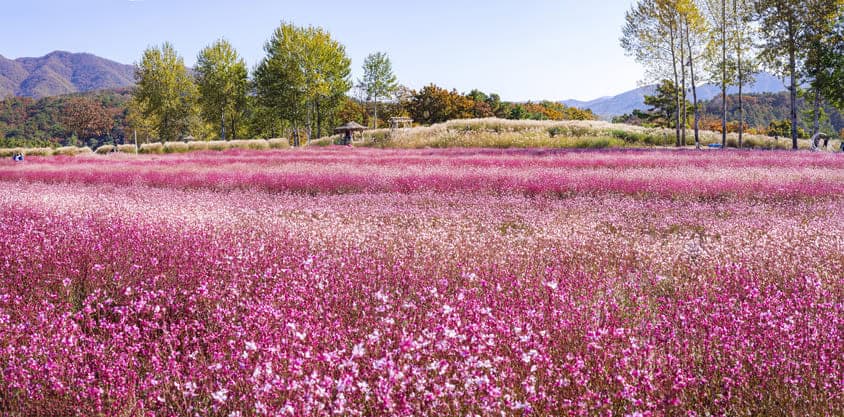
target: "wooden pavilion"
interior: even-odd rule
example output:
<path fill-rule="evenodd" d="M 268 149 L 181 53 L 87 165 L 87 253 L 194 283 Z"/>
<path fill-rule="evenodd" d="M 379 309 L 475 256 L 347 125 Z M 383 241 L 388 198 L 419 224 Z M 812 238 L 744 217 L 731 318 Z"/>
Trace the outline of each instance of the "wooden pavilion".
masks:
<path fill-rule="evenodd" d="M 345 124 L 339 127 L 335 128 L 335 133 L 343 133 L 343 144 L 347 145 L 351 144 L 352 139 L 355 132 L 362 132 L 367 129 L 361 125 L 357 123 L 352 121 Z"/>

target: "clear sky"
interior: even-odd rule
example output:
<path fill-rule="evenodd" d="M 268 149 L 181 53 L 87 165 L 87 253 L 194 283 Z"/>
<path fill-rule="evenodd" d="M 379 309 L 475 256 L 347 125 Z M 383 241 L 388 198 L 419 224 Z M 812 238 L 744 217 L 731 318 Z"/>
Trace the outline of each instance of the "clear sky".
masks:
<path fill-rule="evenodd" d="M 487 92 L 498 92 L 504 100 L 553 99 L 591 99 L 632 89 L 642 77 L 642 69 L 625 55 L 618 42 L 625 12 L 633 0 L 459 0 L 395 1 L 307 0 L 303 1 L 257 0 L 7 0 L 3 6 L 4 14 L 0 28 L 0 54 L 8 58 L 43 55 L 54 50 L 91 53 L 124 63 L 136 63 L 145 47 L 171 41 L 191 66 L 200 49 L 220 37 L 228 39 L 252 67 L 264 56 L 263 45 L 282 20 L 297 24 L 322 26 L 345 45 L 353 63 L 353 77 L 359 77 L 362 60 L 370 51 L 388 52 L 400 82 L 412 88 L 419 88 L 431 82 L 464 92 L 477 88 Z"/>

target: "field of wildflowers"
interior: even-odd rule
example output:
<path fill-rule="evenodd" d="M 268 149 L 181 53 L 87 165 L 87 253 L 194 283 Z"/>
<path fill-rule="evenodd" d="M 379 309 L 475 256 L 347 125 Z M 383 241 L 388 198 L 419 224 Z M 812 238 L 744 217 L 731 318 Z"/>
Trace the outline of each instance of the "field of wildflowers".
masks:
<path fill-rule="evenodd" d="M 766 152 L 479 150 L 372 150 L 327 148 L 301 151 L 234 151 L 185 154 L 31 157 L 24 164 L 0 160 L 0 416 L 492 416 L 755 416 L 844 416 L 844 195 L 844 156 L 827 153 Z"/>

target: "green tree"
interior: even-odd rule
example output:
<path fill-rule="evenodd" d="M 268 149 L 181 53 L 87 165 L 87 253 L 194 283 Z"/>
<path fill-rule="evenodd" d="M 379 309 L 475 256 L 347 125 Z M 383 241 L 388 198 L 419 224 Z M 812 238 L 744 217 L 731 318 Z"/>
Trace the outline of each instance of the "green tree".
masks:
<path fill-rule="evenodd" d="M 226 130 L 227 119 L 229 124 L 229 134 L 232 138 L 236 137 L 238 121 L 242 119 L 247 101 L 248 79 L 248 71 L 245 63 L 228 41 L 221 39 L 201 51 L 198 56 L 195 70 L 199 95 L 199 102 L 203 118 L 208 123 L 212 124 L 219 123 L 220 129 L 220 139 L 227 139 Z"/>
<path fill-rule="evenodd" d="M 367 98 L 374 101 L 374 127 L 378 128 L 378 106 L 379 98 L 389 98 L 397 91 L 398 87 L 397 79 L 393 72 L 391 62 L 386 53 L 381 52 L 377 52 L 367 56 L 364 61 L 363 66 L 364 74 L 357 84 L 366 92 Z"/>
<path fill-rule="evenodd" d="M 634 115 L 638 116 L 643 119 L 649 125 L 660 127 L 675 127 L 676 120 L 673 116 L 678 113 L 676 98 L 679 94 L 677 86 L 670 80 L 663 80 L 657 87 L 654 95 L 646 95 L 644 98 L 644 104 L 650 107 L 647 112 L 634 112 Z"/>
<path fill-rule="evenodd" d="M 789 79 L 790 105 L 790 124 L 793 149 L 798 149 L 798 123 L 797 96 L 802 62 L 803 58 L 802 54 L 806 25 L 802 24 L 809 12 L 804 1 L 800 0 L 756 0 L 754 10 L 754 16 L 759 25 L 762 42 L 760 52 L 760 57 L 767 66 L 775 72 Z"/>
<path fill-rule="evenodd" d="M 331 38 L 330 34 L 321 28 L 309 27 L 305 28 L 283 23 L 275 32 L 265 46 L 266 56 L 256 68 L 254 77 L 258 103 L 263 108 L 260 112 L 267 116 L 271 115 L 289 122 L 293 128 L 294 146 L 300 145 L 300 136 L 299 127 L 303 124 L 307 125 L 310 136 L 314 119 L 316 119 L 317 131 L 321 131 L 323 118 L 336 112 L 343 104 L 342 97 L 351 89 L 350 72 L 350 61 L 342 44 Z"/>
<path fill-rule="evenodd" d="M 819 133 L 820 129 L 820 121 L 823 116 L 822 103 L 824 92 L 835 85 L 836 80 L 833 76 L 835 64 L 835 53 L 827 45 L 835 45 L 836 25 L 840 20 L 844 6 L 844 1 L 838 0 L 807 0 L 804 5 L 808 9 L 809 15 L 804 17 L 805 30 L 804 31 L 803 50 L 805 51 L 804 74 L 809 83 L 813 97 L 812 116 L 812 135 Z"/>
<path fill-rule="evenodd" d="M 826 99 L 840 110 L 844 110 L 844 12 L 839 11 L 837 22 L 828 39 L 822 46 L 822 57 L 828 70 L 819 87 Z"/>
<path fill-rule="evenodd" d="M 149 119 L 153 125 L 158 136 L 163 141 L 174 141 L 189 133 L 196 95 L 196 87 L 184 64 L 183 58 L 177 54 L 171 43 L 165 43 L 160 47 L 152 47 L 145 50 L 141 61 L 136 67 L 135 72 L 136 86 L 133 93 L 133 99 L 145 119 Z"/>

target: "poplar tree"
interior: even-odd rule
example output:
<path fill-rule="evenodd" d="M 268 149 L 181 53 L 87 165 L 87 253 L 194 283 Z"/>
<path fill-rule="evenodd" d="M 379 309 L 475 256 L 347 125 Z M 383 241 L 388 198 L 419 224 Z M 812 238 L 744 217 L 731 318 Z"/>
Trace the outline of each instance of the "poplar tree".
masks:
<path fill-rule="evenodd" d="M 834 84 L 835 78 L 830 76 L 834 73 L 834 51 L 827 45 L 835 45 L 836 24 L 840 22 L 844 1 L 838 0 L 808 0 L 804 2 L 809 14 L 803 20 L 804 29 L 803 50 L 805 51 L 804 74 L 808 81 L 813 99 L 813 105 L 812 109 L 813 119 L 812 136 L 820 132 L 820 121 L 822 110 L 821 106 L 825 89 Z"/>
<path fill-rule="evenodd" d="M 798 149 L 798 131 L 797 94 L 803 60 L 802 42 L 805 38 L 806 26 L 803 22 L 810 13 L 805 1 L 799 0 L 756 0 L 754 7 L 754 16 L 759 25 L 762 42 L 760 46 L 760 57 L 768 67 L 778 74 L 789 79 L 791 136 L 793 150 Z"/>
<path fill-rule="evenodd" d="M 377 52 L 367 56 L 363 64 L 363 77 L 358 81 L 358 85 L 366 92 L 367 98 L 373 100 L 374 104 L 374 127 L 378 128 L 378 104 L 379 98 L 389 98 L 397 91 L 398 87 L 397 79 L 393 72 L 391 62 L 386 53 L 381 52 Z"/>
<path fill-rule="evenodd" d="M 685 121 L 681 121 L 683 104 L 682 93 L 684 89 L 684 84 L 681 79 L 685 71 L 681 53 L 684 49 L 683 44 L 683 33 L 679 25 L 678 15 L 675 1 L 669 0 L 640 0 L 627 12 L 620 42 L 625 51 L 638 62 L 644 65 L 647 78 L 654 80 L 673 79 L 674 85 L 679 86 L 675 99 L 677 104 L 675 117 L 676 123 L 676 146 L 682 146 L 681 127 L 685 130 Z"/>
<path fill-rule="evenodd" d="M 323 28 L 311 27 L 305 28 L 283 23 L 275 32 L 265 46 L 266 56 L 257 67 L 254 74 L 255 86 L 259 104 L 263 107 L 265 113 L 287 121 L 293 126 L 294 147 L 301 145 L 299 127 L 303 124 L 307 125 L 309 138 L 313 122 L 316 117 L 318 131 L 320 131 L 323 115 L 335 112 L 341 103 L 339 99 L 351 89 L 350 72 L 350 61 L 346 54 L 344 46 L 335 40 Z"/>
<path fill-rule="evenodd" d="M 187 134 L 190 128 L 196 97 L 196 87 L 184 64 L 183 58 L 177 54 L 171 43 L 165 43 L 159 47 L 149 47 L 144 53 L 140 63 L 136 65 L 135 72 L 136 84 L 133 94 L 133 100 L 145 119 L 149 119 L 162 142 L 176 140 Z"/>
<path fill-rule="evenodd" d="M 229 137 L 236 138 L 237 122 L 242 118 L 247 101 L 248 79 L 248 72 L 245 62 L 238 54 L 228 41 L 221 39 L 203 49 L 197 56 L 196 76 L 199 94 L 199 102 L 204 120 L 211 124 L 219 123 L 221 139 L 226 140 L 226 123 L 229 123 Z"/>

